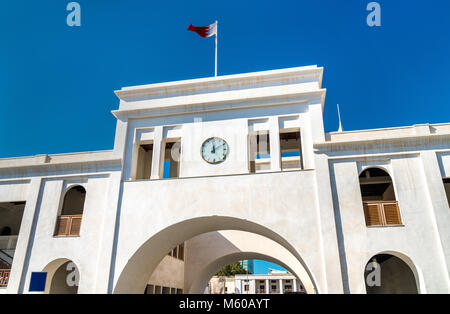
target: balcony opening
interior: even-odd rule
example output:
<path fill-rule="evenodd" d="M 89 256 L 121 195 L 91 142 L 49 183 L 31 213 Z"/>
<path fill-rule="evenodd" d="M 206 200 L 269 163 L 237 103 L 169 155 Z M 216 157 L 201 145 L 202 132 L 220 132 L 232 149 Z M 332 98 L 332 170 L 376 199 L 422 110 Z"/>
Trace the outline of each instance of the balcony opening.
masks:
<path fill-rule="evenodd" d="M 55 232 L 55 236 L 80 236 L 81 223 L 84 207 L 86 192 L 85 188 L 79 185 L 77 185 L 69 189 L 65 194 L 60 216 L 58 216 Z"/>
<path fill-rule="evenodd" d="M 281 167 L 283 171 L 288 170 L 297 170 L 302 169 L 301 146 L 300 131 L 290 132 L 286 132 L 280 131 L 280 145 L 281 163 Z"/>
<path fill-rule="evenodd" d="M 137 149 L 136 173 L 134 179 L 139 180 L 146 180 L 150 179 L 151 173 L 152 162 L 153 152 L 153 146 L 152 142 L 147 144 L 140 144 Z"/>
<path fill-rule="evenodd" d="M 249 169 L 250 173 L 255 173 L 262 172 L 270 170 L 271 165 L 270 160 L 270 139 L 268 131 L 261 132 L 257 132 L 249 135 Z"/>
<path fill-rule="evenodd" d="M 384 170 L 377 168 L 369 168 L 362 172 L 359 178 L 366 222 L 367 226 L 373 226 L 402 225 L 402 222 L 392 180 L 389 174 Z"/>
<path fill-rule="evenodd" d="M 447 198 L 447 200 L 450 208 L 450 178 L 446 178 L 444 179 L 443 180 L 444 186 Z"/>
<path fill-rule="evenodd" d="M 167 140 L 165 143 L 164 157 L 164 161 L 163 178 L 179 178 L 180 168 L 181 145 L 181 141 L 179 140 Z"/>
<path fill-rule="evenodd" d="M 25 206 L 25 202 L 19 201 L 21 202 L 10 202 L 0 203 L 0 288 L 6 288 L 8 284 L 10 271 L 11 269 L 15 253 L 16 246 L 19 234 Z"/>

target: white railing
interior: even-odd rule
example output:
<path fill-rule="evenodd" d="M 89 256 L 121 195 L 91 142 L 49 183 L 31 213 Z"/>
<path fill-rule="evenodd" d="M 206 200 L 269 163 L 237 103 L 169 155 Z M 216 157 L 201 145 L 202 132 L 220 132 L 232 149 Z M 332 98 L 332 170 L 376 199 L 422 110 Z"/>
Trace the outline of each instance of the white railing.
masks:
<path fill-rule="evenodd" d="M 0 250 L 13 250 L 16 248 L 18 237 L 18 235 L 13 235 L 11 236 L 0 236 Z"/>

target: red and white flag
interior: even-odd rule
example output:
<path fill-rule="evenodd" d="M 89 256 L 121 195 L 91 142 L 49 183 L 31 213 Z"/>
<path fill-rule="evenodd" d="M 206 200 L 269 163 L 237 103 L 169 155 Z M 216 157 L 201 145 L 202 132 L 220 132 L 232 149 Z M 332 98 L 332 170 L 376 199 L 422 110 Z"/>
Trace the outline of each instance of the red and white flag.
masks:
<path fill-rule="evenodd" d="M 217 62 L 218 32 L 218 23 L 216 20 L 216 22 L 207 26 L 200 27 L 194 26 L 190 24 L 187 30 L 190 31 L 196 32 L 199 36 L 206 38 L 210 37 L 215 35 L 215 76 L 217 76 Z"/>
<path fill-rule="evenodd" d="M 190 31 L 196 32 L 199 36 L 206 38 L 210 37 L 214 35 L 217 35 L 217 20 L 216 22 L 207 26 L 200 27 L 194 26 L 191 23 L 189 26 L 187 30 Z"/>

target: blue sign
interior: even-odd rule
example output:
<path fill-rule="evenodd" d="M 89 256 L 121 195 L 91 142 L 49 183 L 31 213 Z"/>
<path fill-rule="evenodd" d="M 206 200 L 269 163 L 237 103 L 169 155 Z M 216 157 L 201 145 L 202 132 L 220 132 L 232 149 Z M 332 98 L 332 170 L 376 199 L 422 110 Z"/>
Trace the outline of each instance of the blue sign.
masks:
<path fill-rule="evenodd" d="M 45 272 L 33 272 L 32 271 L 31 276 L 29 291 L 32 292 L 44 292 L 45 290 L 46 281 L 47 277 L 47 273 Z"/>

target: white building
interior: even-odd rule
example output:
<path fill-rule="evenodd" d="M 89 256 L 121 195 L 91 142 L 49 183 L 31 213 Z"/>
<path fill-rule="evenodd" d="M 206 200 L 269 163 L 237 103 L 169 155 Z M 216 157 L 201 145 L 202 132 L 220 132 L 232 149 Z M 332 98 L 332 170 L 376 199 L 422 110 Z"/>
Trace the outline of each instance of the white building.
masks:
<path fill-rule="evenodd" d="M 213 276 L 209 282 L 207 288 L 206 286 L 205 293 L 208 294 L 234 294 L 236 293 L 236 289 L 235 276 Z"/>
<path fill-rule="evenodd" d="M 117 120 L 114 149 L 105 151 L 0 159 L 0 268 L 0 293 L 28 293 L 46 278 L 44 293 L 202 293 L 211 277 L 222 267 L 238 260 L 262 259 L 277 263 L 294 274 L 308 293 L 379 293 L 388 292 L 449 293 L 450 241 L 450 210 L 448 201 L 450 190 L 450 124 L 421 125 L 384 129 L 325 133 L 322 118 L 326 91 L 322 87 L 323 68 L 310 66 L 287 69 L 123 88 L 115 93 L 120 100 L 119 109 L 112 111 Z M 365 286 L 374 260 L 381 264 L 381 287 Z"/>
<path fill-rule="evenodd" d="M 296 277 L 287 272 L 281 271 L 271 270 L 267 275 L 235 275 L 235 294 L 278 294 L 302 292 L 304 291 L 303 287 Z"/>

